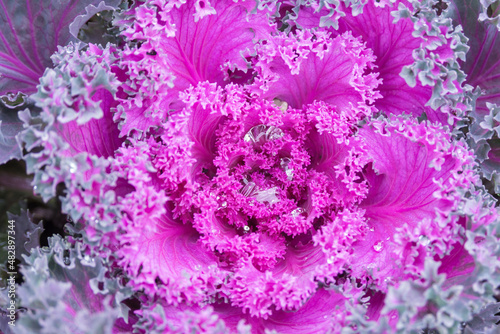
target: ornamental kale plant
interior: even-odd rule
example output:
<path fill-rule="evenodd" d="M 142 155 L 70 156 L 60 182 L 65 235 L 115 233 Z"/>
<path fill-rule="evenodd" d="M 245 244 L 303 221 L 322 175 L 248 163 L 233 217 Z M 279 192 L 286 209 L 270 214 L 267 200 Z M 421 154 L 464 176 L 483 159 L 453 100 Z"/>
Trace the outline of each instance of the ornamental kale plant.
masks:
<path fill-rule="evenodd" d="M 500 217 L 498 211 L 500 184 L 500 13 L 499 0 L 311 0 L 235 1 L 225 0 L 139 0 L 131 1 L 59 0 L 29 1 L 0 0 L 0 163 L 13 159 L 24 160 L 35 194 L 47 202 L 57 198 L 68 221 L 60 233 L 47 233 L 47 245 L 40 245 L 41 224 L 35 225 L 27 211 L 8 217 L 20 224 L 16 231 L 19 274 L 13 327 L 6 288 L 1 295 L 3 333 L 412 333 L 495 333 L 500 307 L 497 302 L 500 279 Z"/>

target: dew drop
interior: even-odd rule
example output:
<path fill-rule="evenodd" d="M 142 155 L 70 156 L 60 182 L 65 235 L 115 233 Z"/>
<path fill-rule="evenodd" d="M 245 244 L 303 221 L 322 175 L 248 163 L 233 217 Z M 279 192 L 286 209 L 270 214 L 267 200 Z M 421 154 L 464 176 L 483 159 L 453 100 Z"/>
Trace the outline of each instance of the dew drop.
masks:
<path fill-rule="evenodd" d="M 272 188 L 261 191 L 258 191 L 257 196 L 256 194 L 255 199 L 261 203 L 267 202 L 271 205 L 280 201 L 276 195 L 277 186 Z"/>
<path fill-rule="evenodd" d="M 248 142 L 252 142 L 254 143 L 258 142 L 262 139 L 261 138 L 265 136 L 266 128 L 268 128 L 264 125 L 263 124 L 252 127 L 244 136 L 244 141 Z"/>
<path fill-rule="evenodd" d="M 262 143 L 268 141 L 274 140 L 282 137 L 283 135 L 282 130 L 274 126 L 268 126 L 261 124 L 251 128 L 245 135 L 243 139 L 247 142 L 258 143 Z"/>
<path fill-rule="evenodd" d="M 296 217 L 302 214 L 303 213 L 307 212 L 306 211 L 304 208 L 300 207 L 295 209 L 291 212 L 292 217 Z"/>
<path fill-rule="evenodd" d="M 71 44 L 70 44 L 66 47 L 66 51 L 68 54 L 72 54 L 74 51 L 74 46 Z"/>
<path fill-rule="evenodd" d="M 274 204 L 280 201 L 276 195 L 277 187 L 274 187 L 264 190 L 259 189 L 254 182 L 250 181 L 250 182 L 246 181 L 248 182 L 241 188 L 239 192 L 246 197 L 252 197 L 261 203 L 267 202 L 270 204 Z M 253 203 L 250 202 L 249 205 L 253 207 Z"/>
<path fill-rule="evenodd" d="M 419 238 L 419 242 L 422 246 L 426 247 L 429 243 L 429 240 L 427 236 L 423 235 L 422 234 Z"/>
<path fill-rule="evenodd" d="M 250 181 L 251 182 L 246 183 L 240 191 L 245 197 L 249 197 L 253 195 L 255 192 L 256 185 L 254 182 Z"/>
<path fill-rule="evenodd" d="M 69 249 L 68 251 L 67 249 L 63 251 L 63 263 L 67 266 L 69 266 L 71 262 L 70 259 Z"/>
<path fill-rule="evenodd" d="M 292 180 L 294 173 L 293 174 L 294 170 L 291 168 L 289 168 L 289 164 L 291 161 L 291 159 L 287 157 L 283 158 L 281 158 L 280 165 L 281 167 L 285 172 L 289 181 Z"/>
<path fill-rule="evenodd" d="M 379 241 L 373 245 L 373 249 L 377 252 L 381 252 L 383 248 L 383 241 Z"/>
<path fill-rule="evenodd" d="M 327 259 L 327 263 L 329 264 L 333 264 L 334 260 L 333 257 L 331 257 Z"/>
<path fill-rule="evenodd" d="M 248 226 L 244 226 L 243 229 L 246 233 L 247 232 L 250 230 L 250 227 Z"/>
<path fill-rule="evenodd" d="M 228 201 L 224 201 L 223 203 L 222 201 L 220 208 L 219 206 L 219 210 L 222 209 L 226 208 L 228 203 L 226 202 Z"/>
<path fill-rule="evenodd" d="M 270 126 L 266 133 L 266 139 L 269 140 L 274 140 L 283 137 L 283 133 L 282 130 L 276 127 L 272 126 Z"/>

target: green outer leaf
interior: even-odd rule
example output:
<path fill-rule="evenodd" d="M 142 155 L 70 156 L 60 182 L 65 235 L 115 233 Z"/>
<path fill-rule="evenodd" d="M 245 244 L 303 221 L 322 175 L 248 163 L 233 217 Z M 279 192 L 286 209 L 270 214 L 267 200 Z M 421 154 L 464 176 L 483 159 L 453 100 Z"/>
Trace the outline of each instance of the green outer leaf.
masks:
<path fill-rule="evenodd" d="M 21 159 L 22 153 L 19 145 L 15 137 L 23 130 L 23 122 L 18 117 L 18 108 L 8 108 L 3 100 L 0 100 L 0 164 L 3 164 L 12 159 Z"/>
<path fill-rule="evenodd" d="M 118 279 L 109 279 L 105 276 L 107 271 L 102 260 L 84 254 L 83 245 L 78 242 L 73 246 L 59 236 L 49 237 L 49 248 L 37 248 L 32 251 L 29 257 L 25 255 L 26 266 L 23 266 L 21 271 L 24 276 L 24 282 L 17 290 L 20 306 L 28 308 L 16 322 L 13 332 L 17 334 L 47 333 L 76 334 L 111 334 L 115 321 L 120 315 L 121 301 L 131 296 L 131 291 L 118 284 Z M 101 284 L 104 289 L 95 289 Z"/>

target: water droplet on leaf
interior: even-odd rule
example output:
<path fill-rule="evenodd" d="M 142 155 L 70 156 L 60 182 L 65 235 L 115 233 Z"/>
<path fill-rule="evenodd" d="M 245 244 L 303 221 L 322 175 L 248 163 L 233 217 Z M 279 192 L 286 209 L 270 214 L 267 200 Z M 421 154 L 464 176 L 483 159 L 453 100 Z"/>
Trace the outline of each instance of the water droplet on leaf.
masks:
<path fill-rule="evenodd" d="M 422 234 L 419 238 L 419 242 L 422 246 L 426 247 L 429 243 L 429 240 L 427 236 L 423 235 Z"/>
<path fill-rule="evenodd" d="M 71 263 L 69 250 L 64 250 L 63 253 L 63 263 L 67 266 L 71 265 L 69 264 Z"/>
<path fill-rule="evenodd" d="M 69 169 L 70 173 L 75 173 L 77 169 L 76 164 L 73 162 L 70 163 L 70 167 Z"/>
<path fill-rule="evenodd" d="M 279 202 L 279 200 L 276 195 L 277 186 L 272 188 L 260 191 L 258 191 L 257 196 L 256 194 L 255 199 L 261 203 L 267 202 L 267 203 L 271 204 L 269 205 Z"/>
<path fill-rule="evenodd" d="M 258 143 L 263 143 L 266 141 L 271 141 L 282 137 L 283 135 L 282 130 L 274 126 L 267 126 L 262 124 L 253 127 L 246 133 L 243 139 L 247 142 Z"/>
<path fill-rule="evenodd" d="M 246 197 L 252 197 L 261 203 L 267 202 L 270 204 L 274 204 L 280 201 L 276 195 L 277 187 L 274 187 L 264 190 L 259 189 L 254 182 L 250 181 L 243 186 L 239 191 Z M 251 202 L 249 205 L 253 205 Z"/>
<path fill-rule="evenodd" d="M 228 201 L 223 201 L 225 202 L 222 202 L 220 207 L 217 209 L 220 210 L 226 208 L 228 203 L 226 202 Z"/>
<path fill-rule="evenodd" d="M 306 212 L 306 210 L 304 208 L 300 207 L 295 209 L 291 212 L 292 217 L 296 217 Z"/>
<path fill-rule="evenodd" d="M 245 197 L 250 197 L 255 193 L 254 188 L 255 190 L 256 185 L 254 182 L 250 181 L 251 182 L 246 183 L 240 191 Z"/>
<path fill-rule="evenodd" d="M 377 252 L 381 252 L 383 248 L 383 241 L 379 241 L 373 245 L 373 249 Z"/>
<path fill-rule="evenodd" d="M 281 159 L 280 164 L 281 167 L 285 172 L 289 181 L 292 180 L 294 173 L 293 174 L 294 170 L 293 169 L 288 167 L 290 162 L 291 162 L 291 159 L 287 157 Z"/>

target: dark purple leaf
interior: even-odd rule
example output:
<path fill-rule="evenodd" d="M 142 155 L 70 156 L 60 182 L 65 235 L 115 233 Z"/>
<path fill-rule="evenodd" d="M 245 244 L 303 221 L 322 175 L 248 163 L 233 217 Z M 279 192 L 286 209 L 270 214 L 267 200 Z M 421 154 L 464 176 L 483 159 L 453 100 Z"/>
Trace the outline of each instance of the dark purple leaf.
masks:
<path fill-rule="evenodd" d="M 21 209 L 20 215 L 15 215 L 9 212 L 7 213 L 9 220 L 14 220 L 15 235 L 16 247 L 16 257 L 20 260 L 24 262 L 22 255 L 29 255 L 32 248 L 40 247 L 40 236 L 44 229 L 42 223 L 34 224 L 31 220 L 29 216 L 29 212 L 23 209 Z"/>
<path fill-rule="evenodd" d="M 21 159 L 21 150 L 16 140 L 16 136 L 23 128 L 23 123 L 18 117 L 18 111 L 14 109 L 10 109 L 5 107 L 4 103 L 0 100 L 0 164 L 6 163 L 8 161 L 12 159 Z"/>
<path fill-rule="evenodd" d="M 469 43 L 470 49 L 466 56 L 467 60 L 463 65 L 463 69 L 467 76 L 467 83 L 475 86 L 479 86 L 483 91 L 483 95 L 478 98 L 476 107 L 478 114 L 485 115 L 489 113 L 486 102 L 495 103 L 500 106 L 500 33 L 495 26 L 487 22 L 479 22 L 478 18 L 481 11 L 481 5 L 479 0 L 457 0 L 450 3 L 450 9 L 448 13 L 453 19 L 454 24 L 461 24 L 465 35 L 469 38 Z"/>
<path fill-rule="evenodd" d="M 19 1 L 15 0 L 0 0 L 0 95 L 10 92 L 16 92 L 20 91 L 27 94 L 33 93 L 40 77 L 44 72 L 46 68 L 52 65 L 50 57 L 57 49 L 58 44 L 64 46 L 72 39 L 68 28 L 77 15 L 84 14 L 87 6 L 92 4 L 97 5 L 101 0 L 46 0 L 42 1 L 36 0 Z M 120 0 L 109 0 L 109 4 L 118 4 Z"/>

